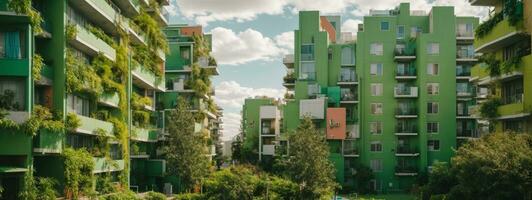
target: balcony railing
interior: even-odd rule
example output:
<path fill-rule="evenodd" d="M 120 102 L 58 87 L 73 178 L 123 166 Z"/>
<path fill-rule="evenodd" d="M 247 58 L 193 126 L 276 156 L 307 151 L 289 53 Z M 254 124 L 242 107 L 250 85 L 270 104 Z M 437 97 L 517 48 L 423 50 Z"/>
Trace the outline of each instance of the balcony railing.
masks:
<path fill-rule="evenodd" d="M 304 80 L 316 80 L 316 72 L 307 72 L 305 73 L 300 73 L 300 75 L 299 79 Z"/>
<path fill-rule="evenodd" d="M 472 129 L 457 129 L 457 133 L 456 131 L 457 137 L 466 138 L 475 138 L 479 137 L 478 132 L 476 130 Z"/>
<path fill-rule="evenodd" d="M 474 33 L 473 32 L 463 31 L 457 31 L 456 34 L 457 37 L 474 37 Z"/>
<path fill-rule="evenodd" d="M 355 70 L 342 70 L 342 73 L 341 71 L 338 78 L 338 82 L 357 82 L 357 78 L 356 75 Z"/>
<path fill-rule="evenodd" d="M 340 100 L 343 101 L 356 101 L 358 99 L 358 95 L 356 93 L 352 92 L 351 91 L 347 92 L 344 90 L 342 90 L 341 93 Z"/>
<path fill-rule="evenodd" d="M 397 107 L 395 111 L 396 116 L 413 116 L 418 114 L 417 109 L 415 106 L 409 106 L 405 107 Z"/>
<path fill-rule="evenodd" d="M 397 124 L 395 128 L 395 132 L 400 134 L 401 133 L 417 133 L 418 131 L 418 126 L 414 124 Z"/>
<path fill-rule="evenodd" d="M 417 167 L 413 166 L 396 166 L 395 169 L 395 174 L 398 175 L 417 175 L 418 171 L 419 171 Z"/>
<path fill-rule="evenodd" d="M 283 77 L 284 83 L 292 84 L 295 83 L 296 80 L 295 75 L 294 73 L 290 73 L 288 74 Z"/>
<path fill-rule="evenodd" d="M 418 95 L 418 87 L 406 86 L 396 86 L 394 89 L 394 96 L 397 97 L 417 97 Z"/>
<path fill-rule="evenodd" d="M 275 133 L 275 129 L 273 128 L 267 127 L 263 127 L 262 130 L 261 134 L 264 135 L 274 135 Z"/>
<path fill-rule="evenodd" d="M 413 65 L 406 65 L 408 66 L 400 67 L 398 66 L 396 69 L 396 77 L 409 76 L 417 76 L 417 70 L 415 66 Z"/>
<path fill-rule="evenodd" d="M 406 145 L 402 146 L 397 146 L 396 151 L 396 155 L 415 156 L 419 154 L 419 152 L 418 148 L 414 147 L 410 147 Z"/>

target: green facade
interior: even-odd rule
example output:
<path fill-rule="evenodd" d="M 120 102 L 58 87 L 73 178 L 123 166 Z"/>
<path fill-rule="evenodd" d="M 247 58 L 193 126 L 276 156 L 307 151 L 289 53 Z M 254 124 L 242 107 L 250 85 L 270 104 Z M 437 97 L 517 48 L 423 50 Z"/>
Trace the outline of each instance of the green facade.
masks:
<path fill-rule="evenodd" d="M 479 120 L 479 126 L 484 134 L 493 131 L 501 132 L 506 131 L 522 133 L 530 133 L 532 130 L 532 117 L 529 116 L 532 109 L 532 93 L 530 85 L 532 84 L 532 57 L 530 49 L 531 43 L 531 39 L 530 35 L 532 28 L 531 14 L 530 10 L 532 5 L 529 1 L 506 1 L 498 0 L 496 1 L 477 1 L 470 3 L 474 6 L 489 6 L 494 8 L 493 15 L 485 22 L 478 27 L 483 26 L 484 34 L 476 34 L 474 43 L 475 53 L 481 54 L 491 62 L 480 63 L 473 68 L 471 74 L 472 78 L 471 83 L 475 85 L 477 89 L 477 111 L 484 102 L 499 100 L 500 104 L 496 109 L 497 116 L 491 116 L 491 120 L 487 118 Z M 500 71 L 500 73 L 493 73 L 492 71 Z"/>
<path fill-rule="evenodd" d="M 402 3 L 395 10 L 371 11 L 359 27 L 356 42 L 345 34 L 336 34 L 342 30 L 335 26 L 338 17 L 320 16 L 318 11 L 302 11 L 299 16 L 299 29 L 294 31 L 295 37 L 294 55 L 285 57 L 284 62 L 288 69 L 284 85 L 288 91 L 285 97 L 286 103 L 283 107 L 283 133 L 294 130 L 300 121 L 301 105 L 302 100 L 326 97 L 325 110 L 329 108 L 345 108 L 346 137 L 341 139 L 328 139 L 331 152 L 330 158 L 336 169 L 336 179 L 345 189 L 365 187 L 380 192 L 406 192 L 411 188 L 420 175 L 427 173 L 434 162 L 449 162 L 458 144 L 476 135 L 477 119 L 468 108 L 476 103 L 473 97 L 473 86 L 469 82 L 471 68 L 477 61 L 473 52 L 473 31 L 478 25 L 478 19 L 473 17 L 456 17 L 453 7 L 433 7 L 430 13 L 411 11 L 409 3 Z M 356 169 L 362 165 L 371 168 L 375 177 L 368 185 L 358 185 L 354 179 Z M 314 119 L 316 126 L 329 137 L 326 116 L 321 119 Z M 312 93 L 315 84 L 318 84 L 318 92 Z"/>

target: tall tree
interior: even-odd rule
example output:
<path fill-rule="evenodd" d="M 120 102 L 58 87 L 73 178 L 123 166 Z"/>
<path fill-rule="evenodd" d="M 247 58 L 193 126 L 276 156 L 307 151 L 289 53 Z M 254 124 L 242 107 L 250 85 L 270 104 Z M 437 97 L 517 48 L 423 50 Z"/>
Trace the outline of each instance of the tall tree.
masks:
<path fill-rule="evenodd" d="M 290 158 L 288 166 L 288 173 L 292 180 L 300 185 L 300 199 L 320 199 L 329 198 L 338 186 L 334 179 L 335 170 L 332 163 L 328 160 L 329 152 L 329 148 L 324 135 L 319 133 L 312 122 L 310 118 L 305 118 L 295 132 L 289 135 L 290 149 Z"/>
<path fill-rule="evenodd" d="M 208 175 L 210 164 L 207 157 L 206 144 L 207 142 L 204 136 L 199 133 L 195 133 L 194 128 L 194 122 L 195 122 L 193 114 L 188 110 L 188 106 L 183 98 L 179 97 L 177 105 L 175 109 L 171 111 L 167 117 L 166 125 L 166 129 L 169 135 L 165 145 L 164 150 L 168 164 L 167 170 L 170 175 L 174 175 L 180 177 L 187 190 L 192 189 L 195 185 L 199 184 L 202 179 Z"/>

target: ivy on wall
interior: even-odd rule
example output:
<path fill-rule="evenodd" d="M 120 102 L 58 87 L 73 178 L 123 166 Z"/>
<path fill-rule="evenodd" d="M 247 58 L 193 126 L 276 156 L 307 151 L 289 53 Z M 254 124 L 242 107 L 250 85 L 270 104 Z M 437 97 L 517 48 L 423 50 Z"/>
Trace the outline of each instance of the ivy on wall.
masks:
<path fill-rule="evenodd" d="M 34 81 L 39 81 L 41 78 L 41 72 L 43 65 L 44 65 L 42 56 L 36 53 L 35 52 L 33 56 L 32 73 L 32 77 Z"/>
<path fill-rule="evenodd" d="M 65 195 L 64 193 L 66 199 L 78 199 L 82 196 L 91 196 L 93 192 L 92 189 L 94 178 L 93 174 L 95 163 L 91 154 L 87 150 L 83 149 L 77 149 L 67 148 L 63 150 L 62 156 L 64 160 L 65 167 L 64 171 L 65 183 Z"/>

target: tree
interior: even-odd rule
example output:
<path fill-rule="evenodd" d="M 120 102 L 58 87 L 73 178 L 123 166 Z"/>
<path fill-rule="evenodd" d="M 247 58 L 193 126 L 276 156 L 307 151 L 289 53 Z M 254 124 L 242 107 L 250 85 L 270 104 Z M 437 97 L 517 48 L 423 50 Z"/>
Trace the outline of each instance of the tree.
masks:
<path fill-rule="evenodd" d="M 434 172 L 430 175 L 428 185 L 425 186 L 426 199 L 435 194 L 446 194 L 447 199 L 532 199 L 532 162 L 532 135 L 528 134 L 500 133 L 496 133 L 487 135 L 478 140 L 470 142 L 459 148 L 448 169 L 439 165 L 435 165 Z"/>
<path fill-rule="evenodd" d="M 236 136 L 235 137 L 232 143 L 231 144 L 232 156 L 231 160 L 235 161 L 239 161 L 241 160 L 241 156 L 242 140 L 240 134 Z"/>
<path fill-rule="evenodd" d="M 313 124 L 310 118 L 306 117 L 297 129 L 296 132 L 289 135 L 290 149 L 290 158 L 288 168 L 288 173 L 292 180 L 300 185 L 300 199 L 318 199 L 329 198 L 338 186 L 334 179 L 335 170 L 332 163 L 328 159 L 329 153 L 329 149 L 324 135 L 320 134 Z"/>
<path fill-rule="evenodd" d="M 176 108 L 169 113 L 166 123 L 166 128 L 169 135 L 164 147 L 166 158 L 168 165 L 168 173 L 181 178 L 184 185 L 187 190 L 191 189 L 196 185 L 200 183 L 202 179 L 208 175 L 209 171 L 209 162 L 206 155 L 206 142 L 203 135 L 194 132 L 194 116 L 188 111 L 188 107 L 185 101 L 179 96 Z"/>

